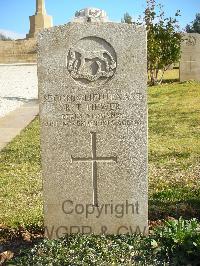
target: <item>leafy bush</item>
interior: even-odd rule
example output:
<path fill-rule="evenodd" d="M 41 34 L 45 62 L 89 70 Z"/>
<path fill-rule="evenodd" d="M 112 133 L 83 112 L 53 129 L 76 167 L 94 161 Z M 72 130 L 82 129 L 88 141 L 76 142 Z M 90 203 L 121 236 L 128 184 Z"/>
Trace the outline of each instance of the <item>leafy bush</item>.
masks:
<path fill-rule="evenodd" d="M 186 27 L 186 32 L 189 33 L 200 33 L 200 13 L 197 13 L 195 18 L 194 21 L 191 22 L 191 25 L 187 24 Z"/>
<path fill-rule="evenodd" d="M 168 261 L 174 265 L 188 265 L 186 264 L 195 265 L 200 265 L 200 227 L 196 218 L 189 221 L 181 218 L 178 220 L 165 221 L 165 227 L 160 227 L 156 228 L 154 233 L 155 235 L 155 240 L 160 248 L 159 252 L 161 257 L 165 257 Z"/>
<path fill-rule="evenodd" d="M 164 72 L 171 66 L 179 61 L 181 54 L 181 42 L 182 36 L 179 28 L 179 24 L 177 19 L 180 15 L 180 11 L 178 9 L 174 17 L 174 18 L 165 16 L 165 13 L 161 4 L 157 4 L 155 0 L 146 0 L 147 5 L 144 11 L 144 15 L 139 17 L 141 18 L 134 23 L 128 12 L 125 13 L 122 22 L 128 23 L 134 25 L 145 25 L 147 32 L 147 51 L 148 73 L 151 86 L 152 85 L 161 84 L 164 76 Z M 160 76 L 160 72 L 162 73 Z"/>
<path fill-rule="evenodd" d="M 69 265 L 152 265 L 200 265 L 200 242 L 199 225 L 196 219 L 188 221 L 181 218 L 177 220 L 166 221 L 163 226 L 155 228 L 152 234 L 148 237 L 136 235 L 105 236 L 85 235 L 73 235 L 57 240 L 44 240 L 39 244 L 35 246 L 32 250 L 23 250 L 20 256 L 8 264 L 11 265 L 35 265 L 33 266 L 52 265 L 60 266 Z"/>
<path fill-rule="evenodd" d="M 139 236 L 102 236 L 88 235 L 90 236 L 82 235 L 73 235 L 57 240 L 45 240 L 41 243 L 33 248 L 28 254 L 25 249 L 19 258 L 13 261 L 14 265 L 54 265 L 58 266 L 71 265 L 125 265 L 129 264 L 134 265 L 147 265 L 147 258 L 153 263 L 154 257 L 150 258 L 149 251 L 151 247 L 150 241 L 146 242 Z"/>

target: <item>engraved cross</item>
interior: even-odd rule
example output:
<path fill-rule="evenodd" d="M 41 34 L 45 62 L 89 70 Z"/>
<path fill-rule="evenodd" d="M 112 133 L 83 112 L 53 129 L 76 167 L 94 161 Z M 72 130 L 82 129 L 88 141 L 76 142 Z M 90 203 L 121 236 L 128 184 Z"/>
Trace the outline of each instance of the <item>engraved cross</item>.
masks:
<path fill-rule="evenodd" d="M 93 205 L 97 207 L 98 207 L 98 195 L 97 176 L 97 162 L 103 162 L 101 163 L 112 162 L 116 162 L 117 164 L 117 157 L 98 157 L 96 154 L 96 132 L 91 132 L 91 136 L 92 152 L 91 157 L 83 158 L 79 157 L 75 157 L 71 156 L 72 163 L 73 162 L 92 162 L 92 177 L 93 195 Z"/>
<path fill-rule="evenodd" d="M 192 72 L 192 63 L 195 63 L 197 61 L 193 60 L 192 61 L 192 56 L 190 56 L 190 60 L 188 61 L 190 64 L 190 72 Z"/>

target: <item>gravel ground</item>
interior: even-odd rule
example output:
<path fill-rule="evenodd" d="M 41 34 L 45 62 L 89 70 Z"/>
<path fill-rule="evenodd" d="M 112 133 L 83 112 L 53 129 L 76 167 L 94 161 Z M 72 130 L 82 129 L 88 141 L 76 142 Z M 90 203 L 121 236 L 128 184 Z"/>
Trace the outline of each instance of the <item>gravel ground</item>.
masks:
<path fill-rule="evenodd" d="M 34 100 L 38 98 L 37 72 L 37 65 L 0 65 L 0 117 L 4 116 L 8 113 L 14 110 L 24 103 Z"/>

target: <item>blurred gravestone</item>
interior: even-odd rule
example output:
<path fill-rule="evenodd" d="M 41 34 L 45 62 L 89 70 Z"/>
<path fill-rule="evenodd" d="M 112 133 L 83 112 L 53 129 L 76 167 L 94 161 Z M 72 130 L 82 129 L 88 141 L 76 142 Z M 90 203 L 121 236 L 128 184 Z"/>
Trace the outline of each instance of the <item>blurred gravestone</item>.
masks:
<path fill-rule="evenodd" d="M 196 33 L 188 33 L 184 35 L 184 36 L 181 47 L 181 52 L 180 71 L 180 81 L 195 80 L 200 81 L 200 34 Z"/>

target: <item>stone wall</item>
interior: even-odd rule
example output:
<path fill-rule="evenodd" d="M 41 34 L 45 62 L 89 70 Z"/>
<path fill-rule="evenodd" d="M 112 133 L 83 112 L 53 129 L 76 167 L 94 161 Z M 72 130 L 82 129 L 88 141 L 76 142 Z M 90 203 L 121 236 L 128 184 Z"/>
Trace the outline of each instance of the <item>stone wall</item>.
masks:
<path fill-rule="evenodd" d="M 36 50 L 36 39 L 31 38 L 33 39 L 26 39 L 11 41 L 0 41 L 0 64 L 19 63 L 32 63 L 37 61 Z"/>

